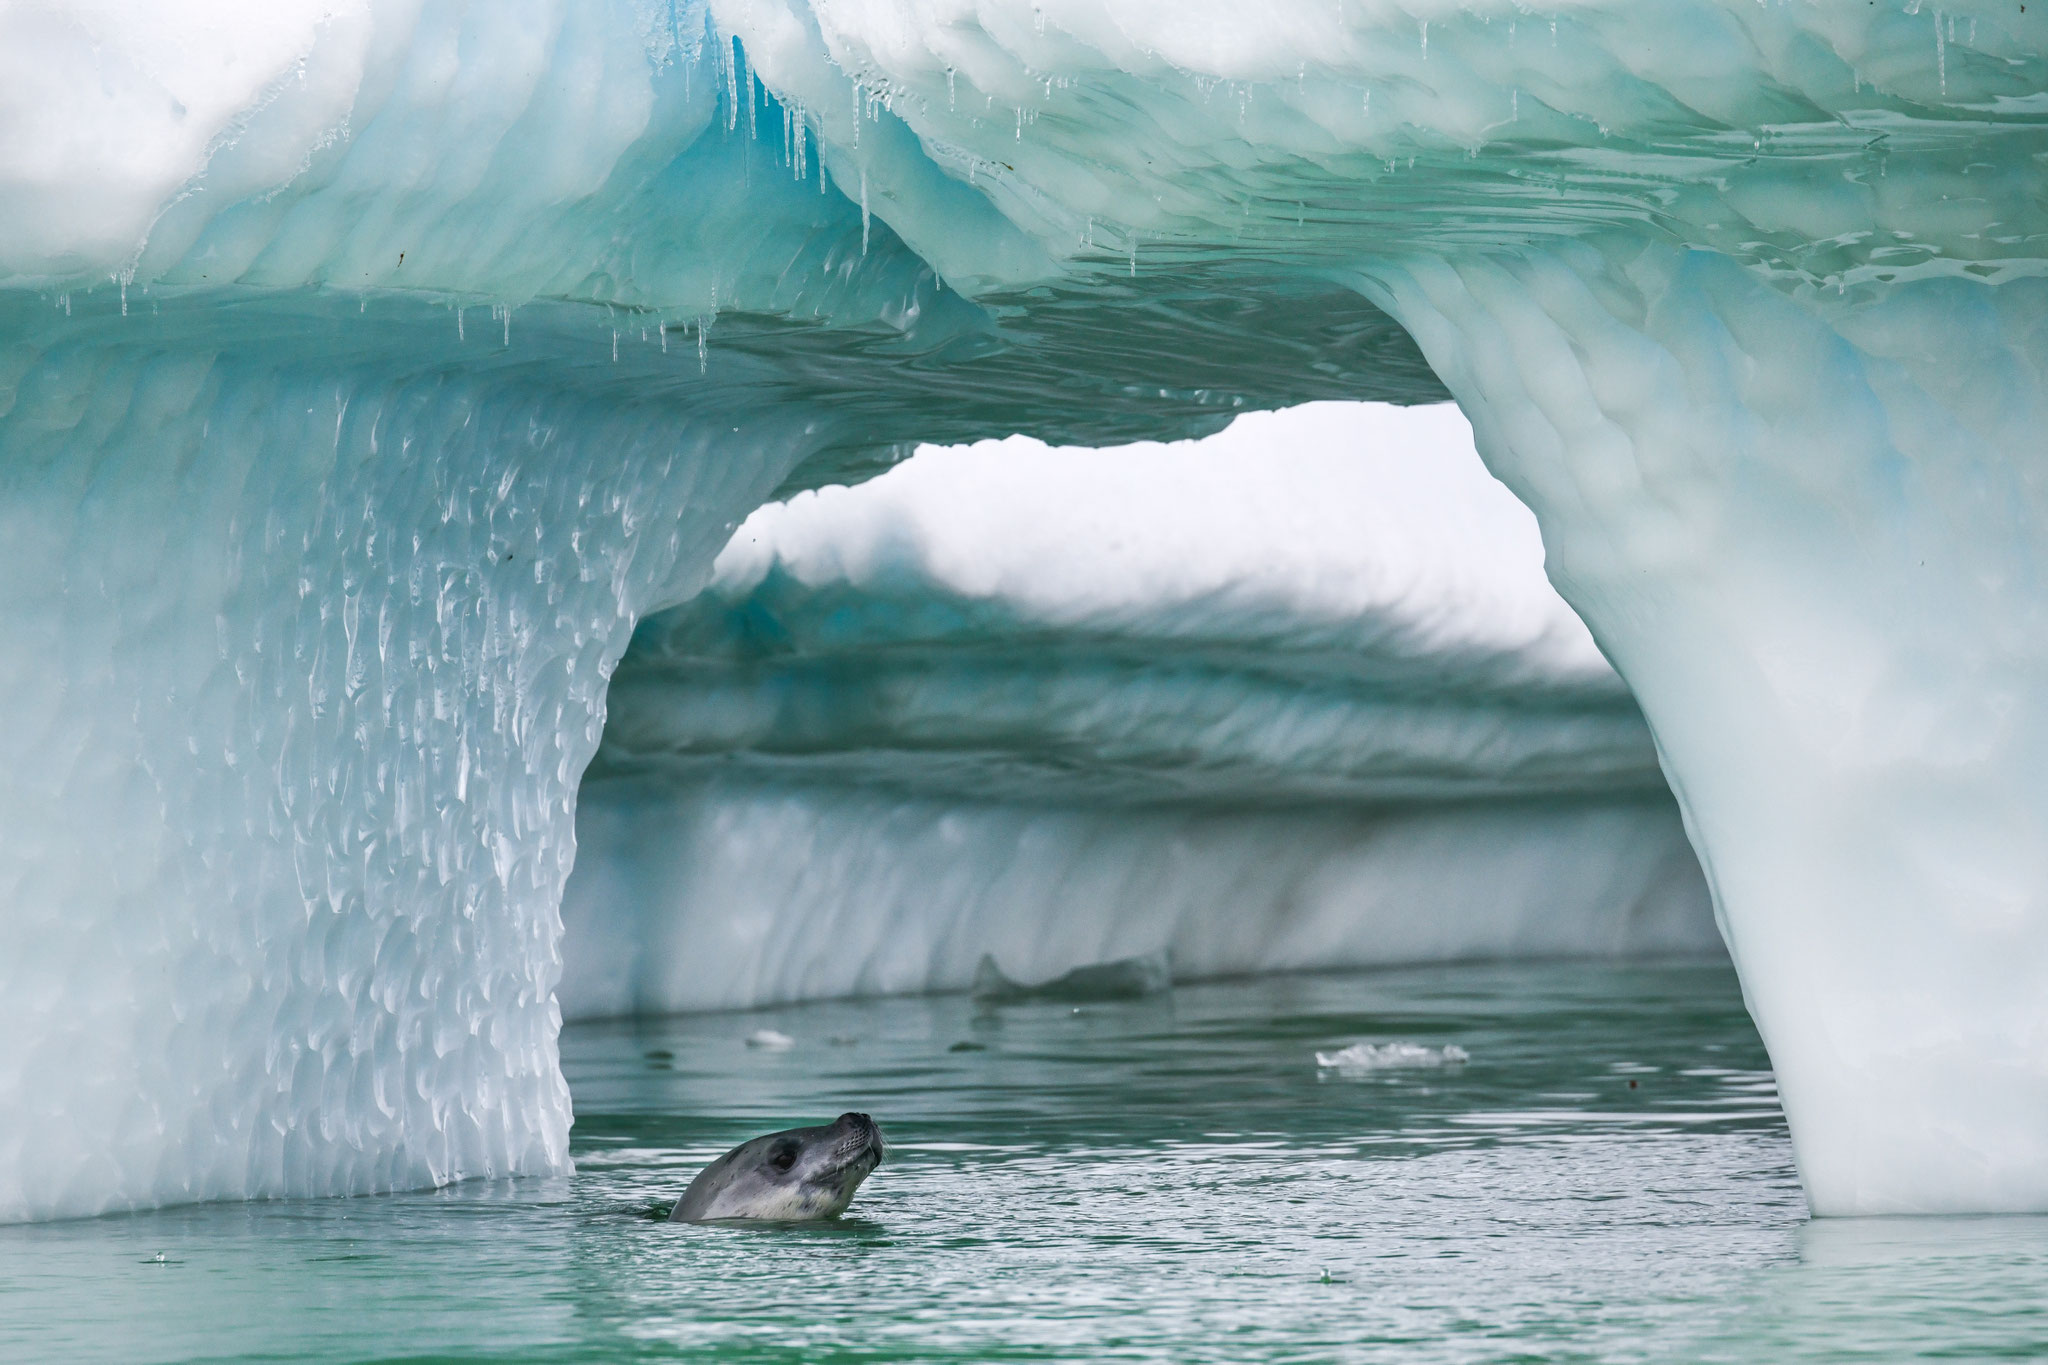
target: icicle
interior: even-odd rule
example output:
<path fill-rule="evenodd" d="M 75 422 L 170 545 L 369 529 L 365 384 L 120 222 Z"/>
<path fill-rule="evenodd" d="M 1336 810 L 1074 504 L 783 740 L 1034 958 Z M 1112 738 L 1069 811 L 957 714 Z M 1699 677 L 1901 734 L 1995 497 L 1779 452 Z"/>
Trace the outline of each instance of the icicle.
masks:
<path fill-rule="evenodd" d="M 726 76 L 727 112 L 726 129 L 729 134 L 736 129 L 739 109 L 738 99 L 737 63 L 738 40 L 736 36 L 721 48 L 725 59 L 721 63 L 724 67 Z"/>
<path fill-rule="evenodd" d="M 1131 277 L 1135 279 L 1138 251 L 1138 241 L 1134 232 L 1130 239 L 1128 247 L 1129 257 L 1129 272 Z"/>
<path fill-rule="evenodd" d="M 1941 93 L 1945 96 L 1946 90 L 1945 53 L 1944 16 L 1942 10 L 1933 11 L 1938 74 Z"/>
<path fill-rule="evenodd" d="M 1518 121 L 1518 104 L 1519 88 L 1514 86 L 1511 90 L 1511 122 Z"/>
<path fill-rule="evenodd" d="M 868 251 L 870 238 L 870 210 L 866 172 L 864 165 L 860 171 L 860 182 L 859 186 L 862 229 L 862 254 L 865 258 Z"/>
<path fill-rule="evenodd" d="M 737 68 L 737 83 L 746 100 L 747 127 L 750 140 L 758 138 L 758 105 L 751 63 L 743 43 L 739 43 L 736 38 Z"/>
<path fill-rule="evenodd" d="M 464 326 L 464 309 L 458 305 L 456 312 L 458 327 L 458 342 L 466 341 Z"/>
<path fill-rule="evenodd" d="M 1427 20 L 1422 20 L 1420 24 L 1420 44 L 1421 58 L 1425 63 L 1428 59 L 1428 29 L 1429 25 Z"/>
<path fill-rule="evenodd" d="M 616 364 L 619 357 L 619 331 L 615 326 L 611 332 L 611 339 L 612 363 Z"/>
<path fill-rule="evenodd" d="M 697 347 L 700 364 L 700 375 L 708 372 L 708 328 L 710 324 L 709 315 L 698 318 L 697 329 Z"/>
<path fill-rule="evenodd" d="M 853 147 L 857 149 L 859 145 L 860 130 L 862 110 L 862 88 L 856 83 L 852 88 L 853 109 L 854 115 L 852 143 Z"/>
<path fill-rule="evenodd" d="M 946 72 L 948 90 L 949 110 L 957 109 L 956 86 L 956 69 L 949 66 Z"/>

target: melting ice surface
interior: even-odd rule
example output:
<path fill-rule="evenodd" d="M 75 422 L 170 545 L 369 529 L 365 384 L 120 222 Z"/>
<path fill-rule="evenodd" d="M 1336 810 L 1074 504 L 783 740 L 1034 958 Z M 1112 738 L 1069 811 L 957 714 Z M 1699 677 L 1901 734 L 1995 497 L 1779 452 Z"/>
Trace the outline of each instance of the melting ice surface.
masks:
<path fill-rule="evenodd" d="M 2048 213 L 2038 189 L 2048 110 L 2048 7 L 1999 4 L 1379 0 L 1246 6 L 1238 0 L 739 0 L 468 5 L 459 0 L 103 2 L 0 10 L 0 1024 L 0 1219 L 40 1218 L 226 1197 L 371 1191 L 568 1168 L 571 1108 L 558 1057 L 561 900 L 580 780 L 601 736 L 608 681 L 639 619 L 690 598 L 734 526 L 770 498 L 879 469 L 907 447 L 1021 433 L 1086 446 L 1212 433 L 1233 413 L 1332 398 L 1459 401 L 1483 457 L 1539 518 L 1551 577 L 1640 701 L 1774 1065 L 1811 1204 L 1830 1213 L 2048 1210 L 2048 722 L 2039 433 L 2048 425 Z M 870 840 L 877 803 L 741 797 L 724 803 L 743 873 L 811 840 L 826 867 L 868 844 L 999 849 L 1048 846 L 1071 866 L 1148 865 L 1177 838 L 1196 853 L 1140 936 L 1223 919 L 1178 910 L 1277 828 L 1132 820 L 1105 832 L 906 804 L 898 838 Z M 976 944 L 952 958 L 885 961 L 868 945 L 816 980 L 798 962 L 651 990 L 764 999 L 971 971 Z M 1123 956 L 1102 893 L 1020 911 L 1049 959 Z M 1258 915 L 1208 960 L 1281 966 Z M 1155 786 L 1171 773 L 1144 744 L 1118 772 Z M 1312 896 L 1301 955 L 1327 948 Z M 1015 715 L 1042 738 L 1048 713 L 1022 696 Z"/>
<path fill-rule="evenodd" d="M 2034 1358 L 2047 1348 L 2048 1222 L 2038 1219 L 1806 1220 L 1770 1072 L 1727 966 L 1710 964 L 1462 966 L 1184 986 L 1140 1002 L 979 1006 L 964 997 L 896 999 L 569 1026 L 563 1062 L 579 1103 L 572 1177 L 460 1184 L 438 1193 L 206 1206 L 0 1231 L 0 1355 L 11 1361 L 511 1359 L 549 1363 L 632 1360 L 1059 1360 L 1460 1362 L 1535 1359 L 1795 1365 L 1821 1361 Z M 857 1103 L 887 1123 L 892 1152 L 838 1225 L 768 1232 L 680 1227 L 646 1218 L 732 1143 Z M 1362 1036 L 1468 1049 L 1467 1065 L 1343 1075 L 1318 1070 L 1312 1053 Z M 750 1050 L 744 1039 L 766 1027 L 793 1039 L 783 1051 Z"/>
<path fill-rule="evenodd" d="M 579 797 L 580 864 L 565 893 L 564 1011 L 573 1017 L 985 985 L 986 975 L 1033 983 L 1171 956 L 1172 978 L 1450 958 L 1720 951 L 1705 892 L 1641 715 L 1577 618 L 1544 579 L 1536 521 L 1481 465 L 1455 407 L 1324 404 L 1245 416 L 1203 441 L 1058 451 L 1024 438 L 920 453 L 869 483 L 804 493 L 751 515 L 718 558 L 701 595 L 644 623 L 612 683 L 606 738 Z"/>

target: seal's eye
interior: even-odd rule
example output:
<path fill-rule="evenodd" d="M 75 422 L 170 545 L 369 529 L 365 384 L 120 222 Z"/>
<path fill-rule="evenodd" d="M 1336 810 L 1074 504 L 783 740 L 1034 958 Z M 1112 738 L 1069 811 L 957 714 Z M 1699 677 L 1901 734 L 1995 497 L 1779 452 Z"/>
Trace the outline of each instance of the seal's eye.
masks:
<path fill-rule="evenodd" d="M 784 1145 L 778 1147 L 770 1157 L 770 1163 L 775 1169 L 786 1172 L 792 1168 L 798 1155 L 798 1149 L 793 1145 Z"/>

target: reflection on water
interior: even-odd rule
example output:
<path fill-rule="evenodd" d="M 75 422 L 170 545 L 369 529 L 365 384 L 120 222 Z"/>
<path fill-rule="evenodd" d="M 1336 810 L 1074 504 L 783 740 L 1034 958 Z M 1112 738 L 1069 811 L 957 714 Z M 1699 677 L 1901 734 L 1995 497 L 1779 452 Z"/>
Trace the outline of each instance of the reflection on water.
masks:
<path fill-rule="evenodd" d="M 1930 1219 L 1837 1219 L 1808 1222 L 1796 1229 L 1794 1259 L 1748 1286 L 1728 1335 L 1702 1343 L 1695 1357 L 1703 1361 L 2048 1360 L 2048 1217 L 1961 1217 Z"/>
<path fill-rule="evenodd" d="M 471 1184 L 432 1194 L 200 1208 L 0 1231 L 0 1360 L 633 1359 L 1673 1360 L 1981 1359 L 2048 1355 L 2048 1219 L 1805 1221 L 1769 1071 L 1725 965 L 1552 965 L 1425 969 L 1184 987 L 1143 1001 L 990 1005 L 959 998 L 859 1002 L 570 1028 L 563 1053 L 577 1102 L 577 1175 L 563 1180 Z M 892 1151 L 840 1225 L 768 1230 L 670 1225 L 646 1217 L 710 1158 L 747 1135 L 868 1109 L 888 1128 Z M 1314 1054 L 1361 1041 L 1464 1048 L 1466 1064 L 1342 1072 L 1317 1067 Z M 794 1040 L 783 1051 L 745 1046 L 764 1028 Z"/>

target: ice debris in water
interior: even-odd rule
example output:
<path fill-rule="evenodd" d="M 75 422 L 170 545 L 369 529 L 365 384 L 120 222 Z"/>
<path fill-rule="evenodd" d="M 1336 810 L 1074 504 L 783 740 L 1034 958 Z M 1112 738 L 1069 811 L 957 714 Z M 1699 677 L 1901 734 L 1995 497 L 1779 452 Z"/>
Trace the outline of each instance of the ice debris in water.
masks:
<path fill-rule="evenodd" d="M 1030 1001 L 1087 1002 L 1139 999 L 1169 990 L 1172 984 L 1169 953 L 1162 951 L 1135 957 L 1077 967 L 1053 979 L 1034 985 L 1021 984 L 1003 973 L 992 955 L 983 955 L 977 968 L 973 989 L 975 998 L 989 1003 L 1013 1003 Z"/>
<path fill-rule="evenodd" d="M 795 1039 L 774 1029 L 762 1029 L 749 1034 L 745 1040 L 747 1047 L 775 1051 L 787 1050 L 795 1046 Z"/>
<path fill-rule="evenodd" d="M 1433 1047 L 1402 1041 L 1380 1044 L 1358 1042 L 1333 1052 L 1318 1051 L 1315 1057 L 1320 1068 L 1356 1073 L 1399 1068 L 1435 1068 L 1468 1062 L 1470 1056 L 1465 1049 L 1456 1045 Z"/>

